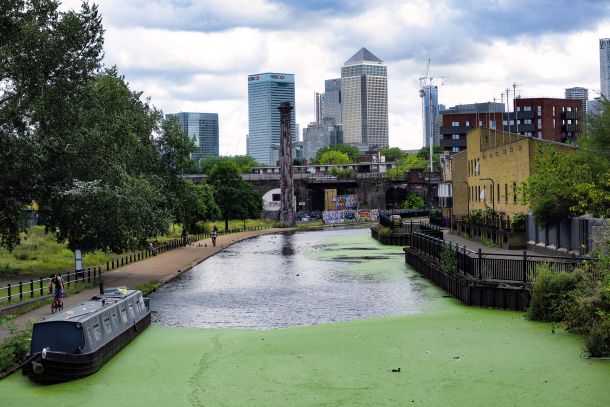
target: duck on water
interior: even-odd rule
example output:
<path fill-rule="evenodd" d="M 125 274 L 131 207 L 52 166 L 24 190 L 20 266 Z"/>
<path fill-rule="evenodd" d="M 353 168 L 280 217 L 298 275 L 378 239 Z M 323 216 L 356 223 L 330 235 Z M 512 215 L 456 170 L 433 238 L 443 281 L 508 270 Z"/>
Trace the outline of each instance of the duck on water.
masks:
<path fill-rule="evenodd" d="M 151 320 L 148 298 L 144 298 L 141 291 L 122 288 L 111 288 L 91 299 L 34 324 L 30 349 L 27 360 L 22 366 L 22 373 L 38 383 L 56 383 L 84 377 L 96 372 L 107 361 L 131 341 L 135 336 L 149 325 Z"/>

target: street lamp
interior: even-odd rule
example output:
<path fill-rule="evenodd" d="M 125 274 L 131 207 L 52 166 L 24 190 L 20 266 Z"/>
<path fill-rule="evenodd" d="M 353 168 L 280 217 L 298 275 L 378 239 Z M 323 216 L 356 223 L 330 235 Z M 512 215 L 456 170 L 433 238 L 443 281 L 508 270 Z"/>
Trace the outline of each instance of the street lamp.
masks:
<path fill-rule="evenodd" d="M 491 194 L 490 193 L 492 205 L 492 211 L 495 215 L 495 207 L 494 200 L 495 202 L 494 196 L 495 188 L 495 184 L 492 178 L 479 178 L 479 180 L 484 181 L 482 180 L 487 180 L 491 181 L 492 185 Z"/>

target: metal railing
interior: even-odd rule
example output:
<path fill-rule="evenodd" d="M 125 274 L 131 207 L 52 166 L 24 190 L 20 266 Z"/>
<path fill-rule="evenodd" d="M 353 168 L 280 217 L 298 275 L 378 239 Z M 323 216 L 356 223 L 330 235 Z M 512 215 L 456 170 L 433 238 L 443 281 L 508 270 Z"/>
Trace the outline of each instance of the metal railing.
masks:
<path fill-rule="evenodd" d="M 587 259 L 574 256 L 570 257 L 529 255 L 525 250 L 520 254 L 499 254 L 485 253 L 480 249 L 476 251 L 471 250 L 466 247 L 434 237 L 424 232 L 414 232 L 410 236 L 410 248 L 442 263 L 447 258 L 452 256 L 455 260 L 455 270 L 445 270 L 461 273 L 482 281 L 498 282 L 502 281 L 511 282 L 523 282 L 530 283 L 536 280 L 539 268 L 544 265 L 554 272 L 571 272 Z"/>
<path fill-rule="evenodd" d="M 41 297 L 53 294 L 53 284 L 49 284 L 51 279 L 47 277 L 40 277 L 37 279 L 29 279 L 29 281 L 20 281 L 14 284 L 6 284 L 8 285 L 0 288 L 0 306 L 35 298 L 36 297 Z M 69 273 L 61 274 L 61 277 L 66 287 L 79 282 L 97 283 L 101 280 L 102 267 L 95 267 Z"/>

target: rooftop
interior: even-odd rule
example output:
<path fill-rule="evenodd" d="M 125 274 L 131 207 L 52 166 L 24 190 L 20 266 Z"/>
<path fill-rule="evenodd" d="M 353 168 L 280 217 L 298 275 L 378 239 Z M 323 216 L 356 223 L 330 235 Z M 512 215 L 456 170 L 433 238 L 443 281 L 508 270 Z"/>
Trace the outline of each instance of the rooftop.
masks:
<path fill-rule="evenodd" d="M 372 63 L 382 64 L 384 62 L 369 51 L 363 47 L 349 59 L 345 62 L 344 66 L 362 64 L 367 62 Z"/>

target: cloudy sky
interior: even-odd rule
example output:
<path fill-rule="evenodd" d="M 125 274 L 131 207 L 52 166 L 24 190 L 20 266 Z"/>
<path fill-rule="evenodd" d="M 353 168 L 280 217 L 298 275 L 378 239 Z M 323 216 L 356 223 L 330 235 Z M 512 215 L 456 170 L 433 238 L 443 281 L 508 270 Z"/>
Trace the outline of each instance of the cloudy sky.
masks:
<path fill-rule="evenodd" d="M 105 64 L 117 66 L 133 87 L 151 98 L 153 104 L 165 113 L 188 111 L 218 113 L 220 122 L 220 150 L 223 155 L 245 154 L 248 128 L 247 99 L 247 76 L 252 73 L 279 72 L 295 74 L 297 121 L 303 129 L 313 118 L 314 91 L 323 91 L 323 80 L 339 77 L 342 64 L 364 45 L 388 65 L 390 145 L 408 149 L 420 148 L 422 144 L 421 103 L 418 93 L 419 81 L 430 57 L 430 76 L 448 78 L 433 80 L 439 87 L 439 102 L 448 105 L 499 100 L 503 91 L 514 83 L 520 84 L 518 91 L 523 97 L 541 96 L 562 97 L 565 87 L 581 86 L 589 88 L 591 99 L 600 87 L 598 39 L 610 36 L 610 2 L 593 0 L 403 0 L 300 1 L 256 0 L 98 0 L 105 27 Z M 64 0 L 64 8 L 78 8 L 79 0 Z"/>

